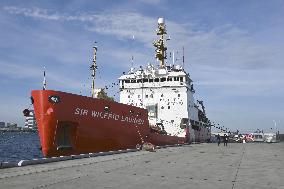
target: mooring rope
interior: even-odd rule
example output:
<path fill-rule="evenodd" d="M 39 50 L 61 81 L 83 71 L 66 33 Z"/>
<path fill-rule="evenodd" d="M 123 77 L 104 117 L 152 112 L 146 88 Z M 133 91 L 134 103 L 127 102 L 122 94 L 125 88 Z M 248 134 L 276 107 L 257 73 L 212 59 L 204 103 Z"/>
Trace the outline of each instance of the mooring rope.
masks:
<path fill-rule="evenodd" d="M 142 136 L 136 124 L 135 126 L 137 130 L 137 132 L 141 140 L 142 144 L 144 143 L 143 137 Z"/>

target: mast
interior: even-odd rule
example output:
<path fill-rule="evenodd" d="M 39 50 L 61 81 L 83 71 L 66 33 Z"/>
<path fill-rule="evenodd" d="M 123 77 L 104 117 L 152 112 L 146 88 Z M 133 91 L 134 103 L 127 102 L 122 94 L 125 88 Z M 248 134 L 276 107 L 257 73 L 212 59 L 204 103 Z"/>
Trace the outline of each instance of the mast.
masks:
<path fill-rule="evenodd" d="M 131 68 L 133 68 L 134 60 L 133 54 L 131 57 Z"/>
<path fill-rule="evenodd" d="M 172 63 L 174 67 L 175 64 L 175 53 L 173 49 L 172 56 Z"/>
<path fill-rule="evenodd" d="M 43 79 L 43 90 L 46 90 L 47 83 L 46 80 L 45 68 L 44 66 Z"/>
<path fill-rule="evenodd" d="M 182 58 L 183 66 L 182 66 L 184 69 L 184 60 L 185 62 L 184 55 L 184 45 L 182 49 L 183 50 L 183 54 Z"/>
<path fill-rule="evenodd" d="M 153 44 L 156 48 L 156 56 L 155 56 L 160 62 L 160 68 L 164 68 L 165 66 L 166 53 L 167 47 L 165 46 L 164 35 L 167 34 L 166 31 L 166 27 L 165 23 L 164 18 L 159 18 L 158 20 L 158 24 L 157 35 L 161 37 L 157 40 L 153 42 Z"/>
<path fill-rule="evenodd" d="M 92 94 L 92 98 L 94 98 L 95 94 L 95 76 L 97 68 L 96 60 L 97 46 L 95 45 L 93 48 L 93 63 L 90 67 L 91 72 L 92 70 L 92 76 L 91 74 L 92 78 L 92 92 L 91 90 Z M 94 43 L 96 44 L 96 42 Z"/>
<path fill-rule="evenodd" d="M 133 34 L 132 38 L 131 47 L 132 51 L 131 58 L 131 70 L 133 68 L 134 62 L 134 57 L 133 53 L 134 45 L 135 36 Z"/>

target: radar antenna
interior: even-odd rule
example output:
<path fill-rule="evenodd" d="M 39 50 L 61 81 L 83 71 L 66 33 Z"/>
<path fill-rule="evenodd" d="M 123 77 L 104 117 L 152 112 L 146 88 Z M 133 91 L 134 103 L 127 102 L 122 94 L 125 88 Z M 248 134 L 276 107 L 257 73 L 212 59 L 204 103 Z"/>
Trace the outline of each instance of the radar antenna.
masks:
<path fill-rule="evenodd" d="M 160 63 L 160 68 L 164 68 L 165 66 L 165 59 L 167 59 L 166 54 L 167 47 L 165 46 L 164 35 L 167 34 L 166 31 L 166 27 L 165 23 L 164 18 L 159 18 L 158 20 L 158 24 L 157 35 L 161 36 L 159 37 L 161 38 L 153 42 L 154 47 L 156 47 L 156 56 L 155 56 Z"/>
<path fill-rule="evenodd" d="M 92 70 L 92 76 L 91 74 L 92 78 L 92 89 L 91 94 L 92 92 L 92 98 L 96 97 L 95 96 L 95 77 L 97 68 L 96 59 L 97 48 L 98 48 L 96 45 L 97 42 L 95 42 L 95 46 L 93 48 L 93 63 L 90 67 L 91 72 Z"/>

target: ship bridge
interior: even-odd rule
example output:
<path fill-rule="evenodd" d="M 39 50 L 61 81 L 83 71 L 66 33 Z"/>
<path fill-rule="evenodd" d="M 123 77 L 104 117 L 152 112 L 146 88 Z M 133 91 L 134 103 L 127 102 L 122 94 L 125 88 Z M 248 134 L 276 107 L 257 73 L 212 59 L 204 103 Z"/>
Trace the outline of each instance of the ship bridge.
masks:
<path fill-rule="evenodd" d="M 148 109 L 148 117 L 150 126 L 152 125 L 157 126 L 168 134 L 183 137 L 189 132 L 192 141 L 197 138 L 200 140 L 210 137 L 208 135 L 210 132 L 207 126 L 204 126 L 204 120 L 206 122 L 205 109 L 201 110 L 198 105 L 194 103 L 194 99 L 193 95 L 195 92 L 190 75 L 186 72 L 182 66 L 175 64 L 174 52 L 172 56 L 173 60 L 173 65 L 166 65 L 167 54 L 166 53 L 167 48 L 165 42 L 166 42 L 165 35 L 167 34 L 165 22 L 163 18 L 158 18 L 158 25 L 157 34 L 160 38 L 152 43 L 156 49 L 156 58 L 160 65 L 155 66 L 150 63 L 144 68 L 141 66 L 136 69 L 132 67 L 128 72 L 119 77 L 120 93 L 120 102 L 126 104 Z M 184 62 L 184 55 L 183 57 L 183 64 Z"/>
<path fill-rule="evenodd" d="M 180 127 L 183 124 L 187 125 L 190 119 L 189 115 L 198 115 L 198 111 L 195 107 L 193 96 L 194 91 L 192 81 L 189 76 L 180 65 L 171 66 L 167 66 L 163 68 L 157 67 L 150 64 L 144 69 L 141 67 L 138 69 L 131 68 L 129 72 L 123 75 L 119 78 L 120 88 L 120 102 L 126 104 L 148 109 L 149 125 L 162 125 L 162 127 L 168 134 L 180 136 L 184 135 L 184 129 Z M 197 120 L 198 120 L 198 116 L 191 118 Z"/>
<path fill-rule="evenodd" d="M 191 88 L 191 85 L 192 81 L 190 78 L 189 74 L 188 74 L 179 66 L 168 66 L 165 68 L 155 68 L 153 65 L 149 64 L 145 70 L 141 67 L 138 70 L 134 71 L 136 70 L 132 67 L 128 74 L 124 75 L 119 78 L 120 88 L 121 90 L 126 89 L 145 88 L 150 88 L 173 87 L 184 87 Z"/>

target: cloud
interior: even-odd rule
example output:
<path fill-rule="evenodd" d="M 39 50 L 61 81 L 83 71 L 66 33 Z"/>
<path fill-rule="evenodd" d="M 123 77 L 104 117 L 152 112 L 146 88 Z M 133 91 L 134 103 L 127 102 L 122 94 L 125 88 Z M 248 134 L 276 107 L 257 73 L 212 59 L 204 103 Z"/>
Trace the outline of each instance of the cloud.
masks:
<path fill-rule="evenodd" d="M 284 55 L 282 55 L 283 46 L 265 45 L 255 42 L 252 34 L 247 31 L 230 24 L 225 24 L 214 28 L 196 29 L 196 26 L 190 23 L 178 23 L 170 20 L 166 20 L 168 32 L 171 36 L 171 41 L 168 42 L 169 49 L 175 49 L 180 51 L 178 56 L 181 60 L 181 47 L 185 45 L 186 57 L 186 67 L 190 68 L 188 65 L 195 67 L 196 75 L 195 79 L 199 81 L 198 84 L 203 85 L 218 86 L 224 90 L 230 85 L 239 86 L 241 91 L 246 90 L 245 86 L 252 86 L 259 87 L 258 91 L 265 88 L 260 87 L 260 83 L 266 83 L 266 86 L 274 86 L 277 76 L 261 77 L 268 74 L 264 71 L 271 70 L 278 70 L 283 67 L 280 60 L 284 60 Z M 88 14 L 76 14 L 59 13 L 45 9 L 33 8 L 5 7 L 3 9 L 11 14 L 17 14 L 42 20 L 65 21 L 77 21 L 83 23 L 86 30 L 100 34 L 107 35 L 113 37 L 120 42 L 116 43 L 112 40 L 111 44 L 105 45 L 105 51 L 97 56 L 109 57 L 109 60 L 104 62 L 111 67 L 129 68 L 131 54 L 134 54 L 136 66 L 154 61 L 153 55 L 154 49 L 151 44 L 156 37 L 154 32 L 156 28 L 156 22 L 157 18 L 143 15 L 137 12 L 120 12 Z M 50 51 L 45 51 L 51 56 L 56 58 L 60 62 L 68 64 L 75 60 L 80 61 L 72 51 L 63 51 L 66 46 L 73 47 L 77 46 L 73 44 L 68 44 L 70 40 L 51 34 L 47 34 L 43 35 L 46 39 L 42 38 L 42 32 L 35 37 L 48 44 L 48 41 L 58 41 L 49 45 L 56 44 L 57 48 L 61 48 L 61 56 Z M 250 72 L 256 77 L 252 78 L 247 76 L 246 71 Z M 131 42 L 138 46 L 134 52 Z M 145 48 L 142 50 L 138 43 L 141 43 Z M 113 64 L 113 61 L 119 61 L 121 64 Z M 132 39 L 133 34 L 135 38 L 134 42 Z M 78 52 L 78 48 L 72 50 Z M 249 78 L 252 82 L 246 82 Z M 253 70 L 260 70 L 258 73 Z M 281 75 L 281 71 L 276 73 Z M 81 52 L 82 55 L 87 55 Z"/>
<path fill-rule="evenodd" d="M 244 30 L 230 24 L 226 24 L 204 30 L 197 30 L 193 24 L 187 23 L 179 23 L 169 20 L 165 20 L 168 27 L 168 32 L 171 36 L 171 41 L 168 42 L 170 49 L 175 49 L 180 51 L 182 46 L 185 46 L 186 52 L 186 58 L 189 64 L 207 65 L 213 67 L 222 67 L 241 70 L 270 69 L 278 69 L 283 67 L 280 60 L 284 60 L 283 50 L 284 46 L 266 45 L 254 41 L 253 35 Z M 124 60 L 130 58 L 129 50 L 132 37 L 134 34 L 136 43 L 142 43 L 148 50 L 147 56 L 155 51 L 151 44 L 156 37 L 154 32 L 156 28 L 156 18 L 143 15 L 137 12 L 122 12 L 87 14 L 78 14 L 72 15 L 64 13 L 59 13 L 44 9 L 32 8 L 9 7 L 2 8 L 10 14 L 18 14 L 38 19 L 61 21 L 78 21 L 84 23 L 87 30 L 97 33 L 114 37 L 119 40 L 124 40 L 126 47 L 117 46 L 118 43 L 109 45 L 109 47 L 114 46 L 111 50 L 112 57 Z M 52 39 L 47 41 L 54 41 L 54 39 L 60 42 L 56 44 L 64 44 L 63 49 L 66 43 L 61 42 L 64 39 L 50 35 L 45 35 Z M 144 53 L 134 52 L 141 60 L 145 57 Z M 69 61 L 72 61 L 72 54 L 63 58 L 71 57 Z M 67 45 L 71 47 L 76 45 Z M 123 59 L 124 54 L 126 58 Z"/>
<path fill-rule="evenodd" d="M 30 8 L 23 8 L 11 6 L 6 6 L 2 9 L 11 14 L 23 15 L 27 17 L 38 19 L 46 20 L 63 21 L 78 21 L 86 23 L 86 27 L 89 31 L 93 31 L 99 33 L 109 35 L 113 35 L 119 37 L 123 39 L 131 39 L 134 35 L 136 40 L 148 44 L 152 42 L 155 37 L 155 33 L 154 32 L 156 28 L 158 18 L 151 17 L 142 15 L 136 12 L 126 12 L 112 13 L 90 14 L 85 14 L 71 15 L 59 13 L 53 11 L 49 11 L 45 9 L 41 9 L 36 7 Z M 175 33 L 186 34 L 186 30 L 181 25 L 171 21 L 167 21 L 167 25 L 171 28 L 174 28 Z"/>
<path fill-rule="evenodd" d="M 137 13 L 128 12 L 128 13 L 113 14 L 101 15 L 97 15 L 97 19 L 95 21 L 93 26 L 88 27 L 89 30 L 104 34 L 112 35 L 120 37 L 120 38 L 129 39 L 134 35 L 136 40 L 143 42 L 147 42 L 151 41 L 154 37 L 153 35 L 153 31 L 155 26 L 155 21 L 154 19 L 149 17 L 145 17 Z"/>
<path fill-rule="evenodd" d="M 243 69 L 259 69 L 274 66 L 281 66 L 279 61 L 284 55 L 281 53 L 284 46 L 266 46 L 253 40 L 253 35 L 244 30 L 230 24 L 226 24 L 204 30 L 197 30 L 193 24 L 189 23 L 179 23 L 169 20 L 165 20 L 168 27 L 168 32 L 172 39 L 169 43 L 169 47 L 173 49 L 180 49 L 184 45 L 189 55 L 189 60 L 193 63 L 197 62 L 200 64 L 210 65 L 214 66 L 219 65 Z M 154 32 L 156 28 L 156 24 L 157 18 L 146 16 L 136 12 L 120 12 L 88 14 L 76 14 L 71 15 L 66 13 L 59 13 L 52 11 L 35 7 L 31 8 L 22 8 L 10 6 L 2 8 L 10 14 L 17 14 L 38 19 L 60 21 L 78 21 L 84 23 L 87 30 L 101 34 L 115 37 L 119 40 L 130 40 L 134 34 L 135 40 L 141 43 L 148 48 L 152 48 L 152 42 L 156 37 Z"/>
<path fill-rule="evenodd" d="M 282 74 L 283 70 L 272 70 L 264 72 L 261 70 L 244 70 L 225 68 L 216 68 L 202 65 L 202 66 L 194 67 L 193 73 L 198 72 L 200 75 L 196 76 L 196 82 L 197 86 L 204 88 L 210 88 L 215 89 L 215 93 L 220 97 L 229 96 L 245 96 L 249 97 L 259 96 L 257 97 L 264 96 L 269 97 L 273 96 L 277 96 L 284 93 L 284 89 L 281 87 L 282 83 L 280 82 L 284 80 L 284 75 Z"/>
<path fill-rule="evenodd" d="M 12 14 L 14 14 L 23 15 L 27 17 L 30 17 L 38 19 L 42 19 L 58 21 L 82 21 L 82 22 L 86 21 L 90 21 L 94 20 L 96 16 L 94 15 L 77 15 L 79 16 L 73 15 L 75 16 L 67 15 L 63 15 L 59 13 L 54 13 L 53 11 L 49 11 L 45 9 L 41 9 L 36 7 L 30 8 L 23 8 L 12 6 L 6 6 L 2 9 Z"/>

